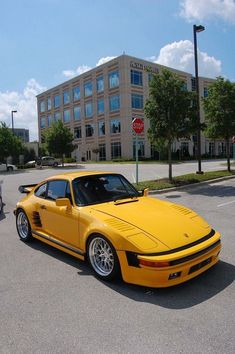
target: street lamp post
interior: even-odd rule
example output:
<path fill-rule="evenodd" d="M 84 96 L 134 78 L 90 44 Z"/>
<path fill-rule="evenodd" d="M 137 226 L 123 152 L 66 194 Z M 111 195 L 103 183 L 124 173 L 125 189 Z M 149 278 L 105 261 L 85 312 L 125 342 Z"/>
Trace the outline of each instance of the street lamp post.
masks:
<path fill-rule="evenodd" d="M 197 33 L 205 30 L 205 27 L 201 25 L 193 25 L 194 46 L 195 69 L 195 76 L 196 94 L 197 114 L 198 122 L 197 141 L 197 149 L 198 167 L 198 171 L 195 173 L 202 174 L 203 172 L 201 169 L 201 138 L 200 119 L 200 103 L 199 86 L 198 69 L 198 65 L 197 46 Z"/>
<path fill-rule="evenodd" d="M 12 126 L 12 132 L 14 135 L 14 123 L 13 114 L 18 112 L 16 111 L 18 110 L 12 110 L 11 112 Z"/>

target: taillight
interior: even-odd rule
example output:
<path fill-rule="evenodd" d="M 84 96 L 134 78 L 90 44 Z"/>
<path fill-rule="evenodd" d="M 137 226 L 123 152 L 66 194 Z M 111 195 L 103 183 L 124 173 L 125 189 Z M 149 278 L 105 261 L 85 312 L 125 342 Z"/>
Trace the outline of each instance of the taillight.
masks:
<path fill-rule="evenodd" d="M 151 267 L 155 267 L 159 268 L 166 267 L 170 266 L 170 263 L 168 262 L 161 261 L 163 262 L 157 261 L 158 262 L 143 260 L 144 259 L 140 259 L 139 262 L 140 265 Z"/>

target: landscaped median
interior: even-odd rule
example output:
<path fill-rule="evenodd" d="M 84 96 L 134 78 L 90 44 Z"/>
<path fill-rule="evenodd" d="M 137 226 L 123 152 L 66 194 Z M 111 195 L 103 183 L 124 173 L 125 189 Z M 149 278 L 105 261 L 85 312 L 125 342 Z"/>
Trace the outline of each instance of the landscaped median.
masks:
<path fill-rule="evenodd" d="M 222 170 L 224 171 L 215 171 L 205 172 L 202 174 L 198 174 L 194 173 L 182 175 L 180 176 L 174 177 L 172 182 L 170 182 L 167 178 L 156 180 L 147 181 L 139 182 L 138 185 L 134 184 L 135 186 L 138 190 L 142 190 L 145 188 L 149 188 L 150 191 L 158 191 L 171 188 L 185 186 L 198 183 L 201 182 L 219 179 L 224 177 L 227 178 L 234 176 L 235 176 L 235 170 L 234 170 L 230 172 L 226 171 Z"/>

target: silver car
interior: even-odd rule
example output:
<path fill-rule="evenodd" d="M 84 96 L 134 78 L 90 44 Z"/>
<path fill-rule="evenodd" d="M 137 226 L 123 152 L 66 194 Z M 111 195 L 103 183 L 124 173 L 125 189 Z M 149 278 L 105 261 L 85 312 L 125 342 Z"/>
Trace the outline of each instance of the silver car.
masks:
<path fill-rule="evenodd" d="M 11 164 L 7 164 L 0 162 L 0 172 L 3 171 L 10 171 L 8 172 L 15 170 L 17 170 L 17 167 L 16 166 Z"/>

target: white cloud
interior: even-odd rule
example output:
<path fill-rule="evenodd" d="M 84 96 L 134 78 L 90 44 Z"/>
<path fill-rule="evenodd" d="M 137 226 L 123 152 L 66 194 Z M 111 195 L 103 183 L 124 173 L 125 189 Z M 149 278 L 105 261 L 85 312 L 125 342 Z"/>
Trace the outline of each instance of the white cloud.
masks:
<path fill-rule="evenodd" d="M 194 66 L 194 50 L 193 43 L 188 40 L 181 40 L 181 41 L 168 44 L 162 48 L 158 57 L 150 57 L 152 61 L 169 67 L 188 72 L 194 75 L 195 71 Z M 212 56 L 209 56 L 207 53 L 198 51 L 198 56 L 199 76 L 209 77 L 213 78 L 221 75 L 221 61 L 216 59 Z"/>
<path fill-rule="evenodd" d="M 25 88 L 24 88 L 23 92 L 10 91 L 4 92 L 0 92 L 0 120 L 6 123 L 11 128 L 11 110 L 17 110 L 17 113 L 14 114 L 14 128 L 24 128 L 29 129 L 30 136 L 30 140 L 38 140 L 38 128 L 37 109 L 37 105 L 36 96 L 41 92 L 46 90 L 46 87 L 41 86 L 35 79 L 30 79 L 27 83 Z"/>
<path fill-rule="evenodd" d="M 180 15 L 190 22 L 198 20 L 199 21 L 204 21 L 208 19 L 222 19 L 223 21 L 235 24 L 235 0 L 196 0 L 198 1 L 192 0 L 183 0 L 180 4 L 181 8 Z"/>
<path fill-rule="evenodd" d="M 62 71 L 63 76 L 64 76 L 69 79 L 82 74 L 83 73 L 88 71 L 92 69 L 93 68 L 86 65 L 82 65 L 77 67 L 77 69 L 73 70 L 70 70 L 72 69 Z M 115 58 L 115 56 L 106 56 L 108 57 L 104 57 L 100 58 L 96 64 L 96 67 L 105 63 Z"/>

